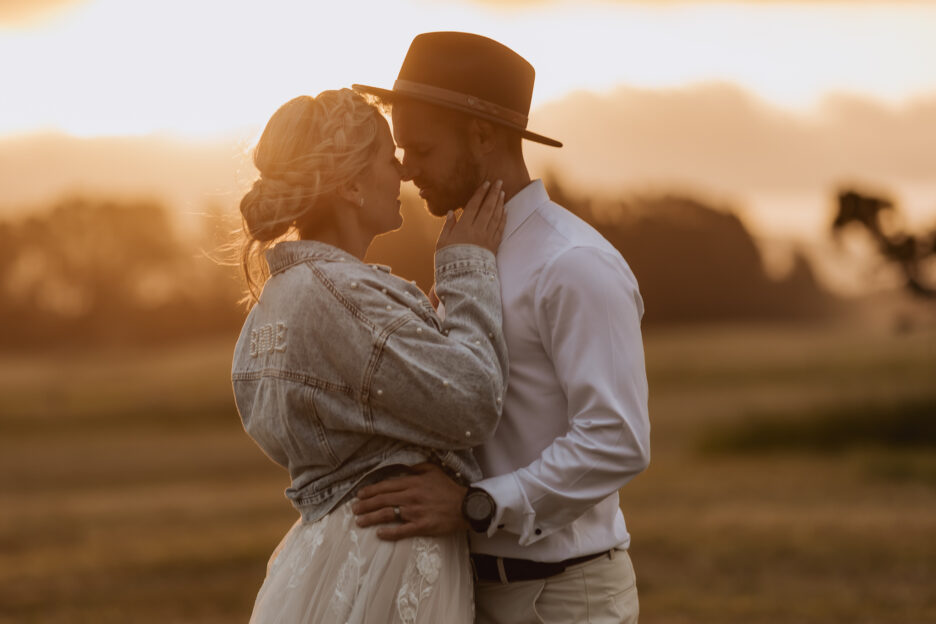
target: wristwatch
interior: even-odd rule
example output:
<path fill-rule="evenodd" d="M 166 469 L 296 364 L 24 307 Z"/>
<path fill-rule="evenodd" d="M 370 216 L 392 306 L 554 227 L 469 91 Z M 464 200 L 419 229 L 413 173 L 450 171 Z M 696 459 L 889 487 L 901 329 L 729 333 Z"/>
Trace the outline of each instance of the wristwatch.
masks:
<path fill-rule="evenodd" d="M 496 504 L 493 498 L 484 489 L 473 487 L 469 487 L 462 501 L 462 514 L 468 522 L 471 529 L 478 533 L 486 533 L 495 515 L 496 509 Z"/>

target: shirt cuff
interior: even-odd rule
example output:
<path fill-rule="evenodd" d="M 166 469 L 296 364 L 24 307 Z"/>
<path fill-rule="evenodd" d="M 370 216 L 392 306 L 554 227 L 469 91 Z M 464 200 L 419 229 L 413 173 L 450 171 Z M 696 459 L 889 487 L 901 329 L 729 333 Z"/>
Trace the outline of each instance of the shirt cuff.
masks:
<path fill-rule="evenodd" d="M 499 529 L 519 535 L 519 544 L 526 547 L 544 537 L 543 532 L 535 527 L 535 511 L 526 496 L 515 473 L 509 473 L 474 483 L 473 486 L 484 490 L 495 500 L 496 509 L 494 517 L 487 532 L 488 537 L 493 536 Z"/>

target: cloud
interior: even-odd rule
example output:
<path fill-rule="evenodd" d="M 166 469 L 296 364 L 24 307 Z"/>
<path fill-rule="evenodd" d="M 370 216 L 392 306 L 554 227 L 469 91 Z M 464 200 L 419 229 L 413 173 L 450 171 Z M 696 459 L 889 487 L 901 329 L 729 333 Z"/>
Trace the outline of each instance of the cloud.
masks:
<path fill-rule="evenodd" d="M 734 85 L 710 84 L 685 89 L 645 90 L 622 87 L 606 94 L 578 92 L 533 111 L 530 129 L 563 140 L 565 147 L 555 152 L 531 145 L 527 152 L 532 162 L 555 167 L 562 176 L 586 185 L 617 188 L 654 181 L 664 183 L 675 182 L 733 192 L 792 192 L 830 186 L 848 180 L 890 181 L 895 180 L 936 184 L 934 164 L 936 140 L 936 95 L 918 99 L 896 109 L 859 96 L 837 95 L 827 97 L 819 108 L 809 113 L 794 113 L 771 107 Z"/>
<path fill-rule="evenodd" d="M 534 177 L 553 171 L 568 187 L 608 197 L 653 191 L 681 191 L 738 209 L 748 225 L 760 232 L 799 236 L 820 231 L 829 218 L 829 202 L 839 184 L 855 183 L 893 193 L 907 217 L 929 225 L 936 214 L 936 93 L 895 109 L 859 96 L 836 95 L 810 113 L 794 113 L 774 108 L 737 87 L 720 83 L 683 89 L 649 90 L 621 87 L 606 93 L 578 92 L 533 110 L 529 129 L 562 140 L 566 146 L 559 150 L 527 142 L 524 149 Z M 255 174 L 242 145 L 232 141 L 197 142 L 155 137 L 81 139 L 56 135 L 0 138 L 0 219 L 40 206 L 70 192 L 157 196 L 190 215 L 211 203 L 233 208 Z"/>
<path fill-rule="evenodd" d="M 29 25 L 57 15 L 68 9 L 87 2 L 89 0 L 0 0 L 0 27 L 7 26 L 18 26 Z"/>

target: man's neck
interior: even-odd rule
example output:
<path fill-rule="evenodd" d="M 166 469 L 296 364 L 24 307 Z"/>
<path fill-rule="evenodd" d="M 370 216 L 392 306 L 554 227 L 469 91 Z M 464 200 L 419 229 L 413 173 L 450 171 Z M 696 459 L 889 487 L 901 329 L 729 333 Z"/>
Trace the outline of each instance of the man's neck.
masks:
<path fill-rule="evenodd" d="M 527 186 L 532 181 L 525 164 L 521 158 L 520 160 L 503 161 L 494 165 L 488 169 L 486 177 L 492 181 L 499 179 L 503 181 L 502 189 L 505 194 L 505 203 Z"/>

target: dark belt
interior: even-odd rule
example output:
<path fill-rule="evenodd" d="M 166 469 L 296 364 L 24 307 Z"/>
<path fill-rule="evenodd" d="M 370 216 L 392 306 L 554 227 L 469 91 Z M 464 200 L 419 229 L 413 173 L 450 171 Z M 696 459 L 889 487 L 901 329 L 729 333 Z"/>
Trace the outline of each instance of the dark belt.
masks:
<path fill-rule="evenodd" d="M 503 558 L 485 554 L 472 554 L 471 558 L 476 577 L 480 580 L 506 583 L 520 581 L 545 579 L 563 572 L 569 567 L 605 556 L 613 558 L 613 549 L 593 554 L 572 558 L 557 562 L 540 562 L 522 559 L 508 558 Z"/>

